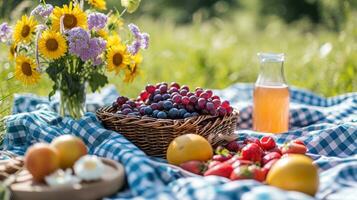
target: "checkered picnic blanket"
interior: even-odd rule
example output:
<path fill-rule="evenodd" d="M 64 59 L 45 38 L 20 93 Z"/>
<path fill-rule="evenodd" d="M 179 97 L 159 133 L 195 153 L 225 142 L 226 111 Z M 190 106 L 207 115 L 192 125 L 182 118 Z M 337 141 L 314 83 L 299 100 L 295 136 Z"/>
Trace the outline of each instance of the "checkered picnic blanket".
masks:
<path fill-rule="evenodd" d="M 122 163 L 125 167 L 127 182 L 125 189 L 106 199 L 199 199 L 210 200 L 220 199 L 269 200 L 292 199 L 301 200 L 314 198 L 297 192 L 287 192 L 260 183 L 253 180 L 232 181 L 219 177 L 184 177 L 184 173 L 178 169 L 168 166 L 164 161 L 148 157 L 140 150 L 120 134 L 103 128 L 94 113 L 88 113 L 80 120 L 60 117 L 54 110 L 59 102 L 55 100 L 50 102 L 46 99 L 31 95 L 16 95 L 12 115 L 6 119 L 7 133 L 1 148 L 23 155 L 29 145 L 39 141 L 49 142 L 57 136 L 64 134 L 72 134 L 80 137 L 85 141 L 90 153 L 116 160 Z M 291 93 L 290 132 L 279 135 L 273 135 L 280 144 L 288 140 L 299 138 L 307 144 L 309 154 L 320 168 L 320 187 L 315 199 L 354 199 L 357 195 L 357 137 L 357 93 L 352 93 L 330 98 L 324 98 L 303 90 L 290 87 Z M 259 137 L 265 134 L 249 130 L 252 124 L 251 119 L 252 84 L 236 84 L 224 90 L 215 91 L 241 110 L 241 116 L 237 133 L 241 139 L 251 135 Z M 112 102 L 118 94 L 112 86 L 102 90 L 102 94 L 92 94 L 88 96 L 88 110 L 93 110 L 103 105 Z"/>

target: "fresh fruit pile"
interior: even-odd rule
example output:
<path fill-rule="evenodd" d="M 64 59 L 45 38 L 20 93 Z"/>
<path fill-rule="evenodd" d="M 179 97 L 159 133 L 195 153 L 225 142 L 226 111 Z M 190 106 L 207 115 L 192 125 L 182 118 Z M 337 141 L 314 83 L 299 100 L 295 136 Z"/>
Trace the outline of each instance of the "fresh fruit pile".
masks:
<path fill-rule="evenodd" d="M 205 162 L 197 159 L 193 159 L 188 161 L 177 164 L 182 168 L 193 173 L 206 176 L 214 175 L 228 178 L 232 180 L 254 179 L 263 183 L 266 179 L 267 175 L 272 167 L 278 160 L 291 154 L 304 154 L 308 151 L 305 145 L 301 140 L 294 140 L 281 146 L 278 146 L 272 136 L 265 136 L 260 139 L 252 137 L 247 139 L 244 141 L 233 141 L 224 146 L 220 146 L 215 149 L 215 155 L 209 160 Z"/>
<path fill-rule="evenodd" d="M 223 116 L 231 114 L 233 110 L 228 101 L 223 101 L 217 96 L 213 94 L 212 90 L 207 90 L 197 87 L 194 91 L 190 91 L 189 87 L 185 85 L 181 86 L 177 83 L 173 82 L 170 85 L 164 82 L 154 85 L 156 86 L 148 84 L 140 94 L 136 100 L 131 100 L 127 97 L 121 96 L 117 98 L 116 102 L 113 103 L 113 107 L 118 109 L 117 113 L 132 116 L 147 116 L 162 119 L 181 119 L 201 115 Z"/>

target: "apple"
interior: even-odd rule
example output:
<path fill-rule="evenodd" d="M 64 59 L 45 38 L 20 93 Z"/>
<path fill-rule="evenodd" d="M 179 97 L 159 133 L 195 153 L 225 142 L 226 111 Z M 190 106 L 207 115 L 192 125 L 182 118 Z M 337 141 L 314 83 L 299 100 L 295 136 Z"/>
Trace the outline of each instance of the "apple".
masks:
<path fill-rule="evenodd" d="M 52 141 L 51 146 L 57 150 L 59 157 L 60 164 L 60 168 L 64 169 L 68 168 L 72 168 L 75 162 L 81 157 L 87 154 L 87 150 L 86 146 L 82 140 L 78 137 L 71 135 L 63 135 L 56 138 Z"/>

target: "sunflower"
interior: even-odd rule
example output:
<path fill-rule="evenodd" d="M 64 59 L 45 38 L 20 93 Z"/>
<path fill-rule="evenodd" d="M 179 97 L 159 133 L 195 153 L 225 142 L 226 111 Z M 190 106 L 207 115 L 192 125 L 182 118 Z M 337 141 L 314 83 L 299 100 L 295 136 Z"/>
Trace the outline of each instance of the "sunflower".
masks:
<path fill-rule="evenodd" d="M 88 0 L 88 3 L 92 6 L 100 10 L 106 10 L 106 1 L 104 0 Z"/>
<path fill-rule="evenodd" d="M 121 43 L 121 39 L 119 35 L 117 34 L 113 34 L 115 35 L 110 35 L 107 39 L 107 47 L 110 47 L 108 48 L 112 47 L 122 45 Z"/>
<path fill-rule="evenodd" d="M 107 56 L 107 62 L 108 66 L 107 67 L 108 71 L 115 71 L 116 74 L 118 74 L 120 70 L 130 64 L 130 56 L 126 49 L 126 47 L 122 45 L 118 45 L 111 48 L 109 48 Z"/>
<path fill-rule="evenodd" d="M 29 17 L 28 18 L 25 14 L 24 16 L 22 16 L 21 20 L 18 20 L 15 26 L 14 31 L 13 38 L 15 42 L 16 43 L 21 42 L 21 41 L 26 43 L 30 41 L 32 37 L 36 27 L 37 23 L 33 16 Z"/>
<path fill-rule="evenodd" d="M 40 74 L 36 69 L 36 65 L 34 60 L 28 57 L 21 55 L 20 55 L 16 57 L 15 77 L 19 80 L 23 82 L 27 85 L 29 85 L 37 83 L 40 78 Z"/>
<path fill-rule="evenodd" d="M 48 30 L 44 32 L 43 32 L 39 41 L 38 48 L 39 46 L 39 51 L 42 55 L 46 57 L 46 58 L 55 59 L 62 57 L 67 51 L 67 44 L 65 38 L 58 32 L 52 30 Z"/>
<path fill-rule="evenodd" d="M 55 7 L 51 16 L 52 20 L 53 28 L 56 32 L 60 30 L 61 19 L 63 16 L 63 23 L 64 29 L 71 29 L 75 27 L 80 27 L 85 28 L 87 23 L 87 18 L 85 12 L 84 12 L 80 9 L 79 5 L 73 6 L 70 2 L 69 6 L 65 5 L 61 8 L 59 7 Z"/>
<path fill-rule="evenodd" d="M 140 53 L 137 54 L 130 59 L 132 59 L 129 67 L 127 71 L 126 69 L 124 80 L 124 82 L 128 83 L 133 82 L 136 76 L 140 74 L 139 65 L 140 65 L 142 61 L 142 57 Z"/>
<path fill-rule="evenodd" d="M 114 14 L 112 16 L 111 14 L 108 20 L 108 28 L 110 31 L 114 31 L 118 29 L 119 28 L 123 27 L 124 23 L 123 19 L 118 16 L 119 15 Z"/>

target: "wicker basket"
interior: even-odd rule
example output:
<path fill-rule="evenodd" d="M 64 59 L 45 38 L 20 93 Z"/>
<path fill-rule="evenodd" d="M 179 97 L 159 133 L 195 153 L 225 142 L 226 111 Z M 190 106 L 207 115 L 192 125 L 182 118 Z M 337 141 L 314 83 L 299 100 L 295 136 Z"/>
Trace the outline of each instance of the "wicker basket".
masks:
<path fill-rule="evenodd" d="M 228 136 L 233 134 L 236 129 L 239 112 L 235 110 L 232 114 L 224 117 L 205 115 L 183 119 L 174 120 L 170 119 L 158 119 L 149 117 L 129 116 L 116 113 L 116 109 L 110 106 L 108 107 L 104 107 L 96 111 L 97 116 L 106 128 L 122 134 L 134 144 L 144 151 L 147 155 L 164 158 L 165 157 L 168 146 L 173 139 L 178 136 L 189 133 L 194 133 L 202 136 L 209 140 L 214 147 L 222 141 L 221 136 Z"/>

